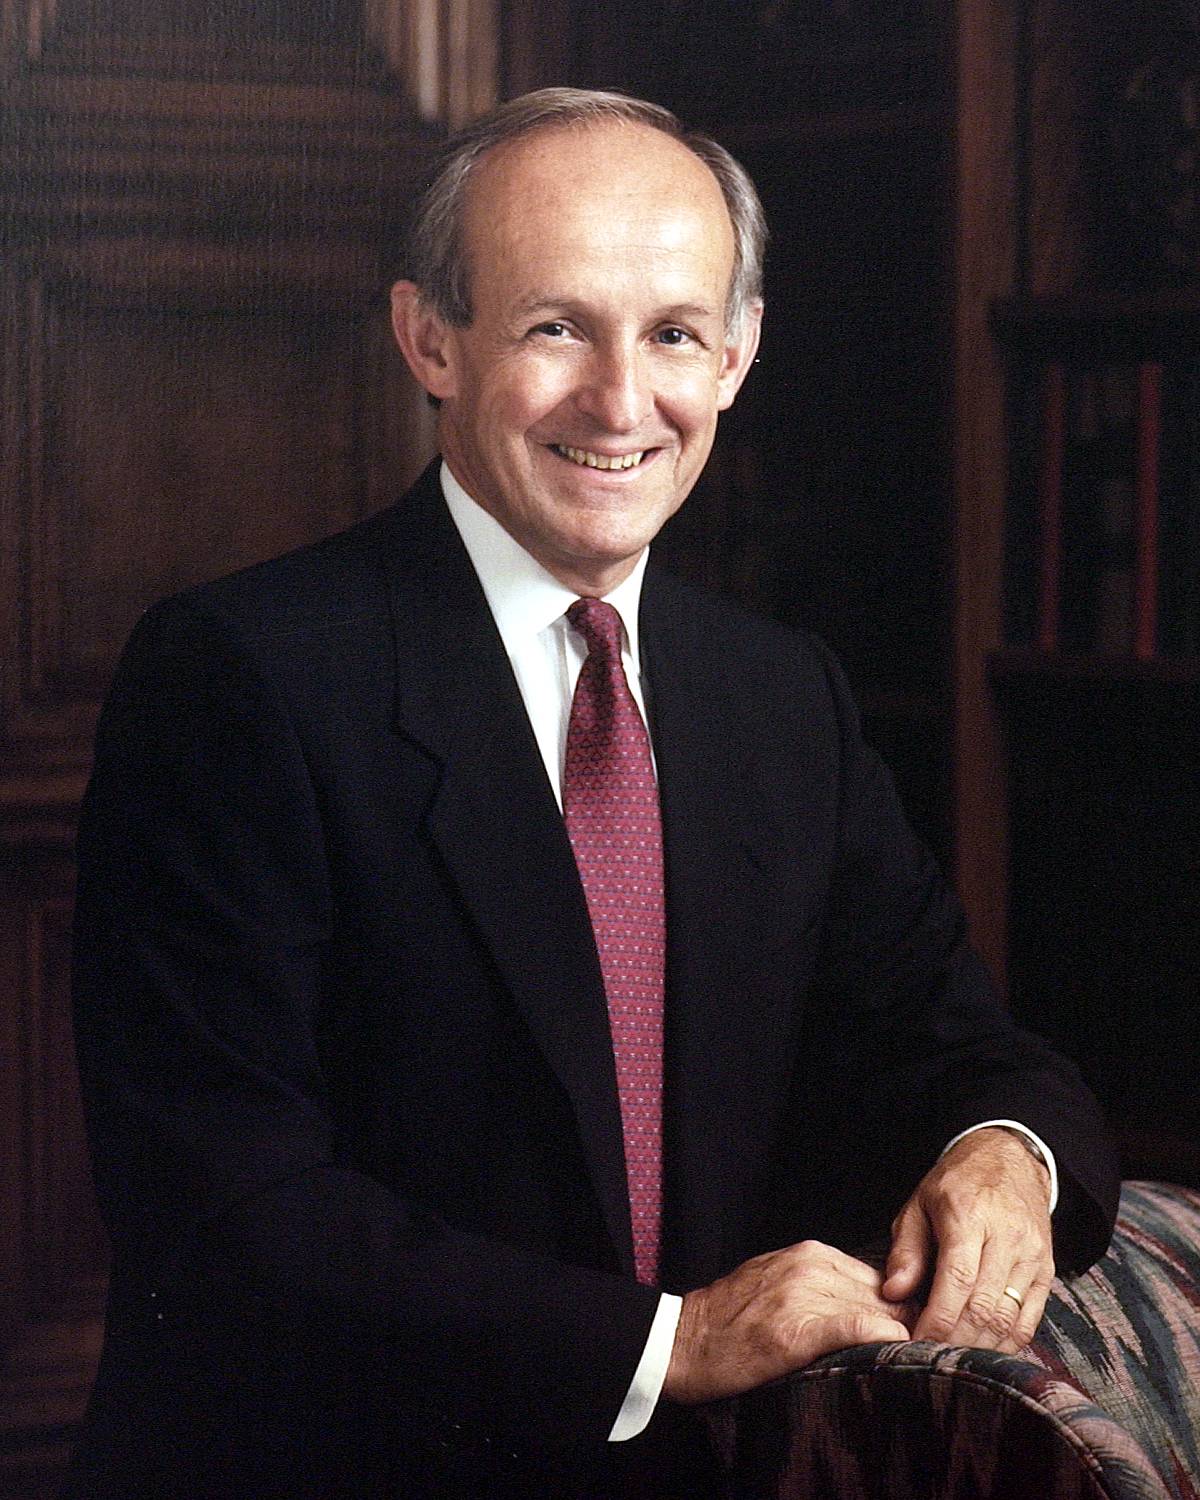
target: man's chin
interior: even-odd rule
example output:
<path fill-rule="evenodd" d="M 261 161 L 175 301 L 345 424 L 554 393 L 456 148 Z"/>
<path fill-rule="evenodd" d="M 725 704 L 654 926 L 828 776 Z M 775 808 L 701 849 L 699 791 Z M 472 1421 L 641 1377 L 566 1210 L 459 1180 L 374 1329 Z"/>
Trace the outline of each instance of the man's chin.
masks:
<path fill-rule="evenodd" d="M 567 587 L 580 594 L 601 595 L 609 593 L 630 575 L 652 537 L 639 532 L 616 540 L 608 536 L 602 541 L 590 538 L 578 538 L 568 544 L 538 551 L 528 548 L 542 565 Z"/>

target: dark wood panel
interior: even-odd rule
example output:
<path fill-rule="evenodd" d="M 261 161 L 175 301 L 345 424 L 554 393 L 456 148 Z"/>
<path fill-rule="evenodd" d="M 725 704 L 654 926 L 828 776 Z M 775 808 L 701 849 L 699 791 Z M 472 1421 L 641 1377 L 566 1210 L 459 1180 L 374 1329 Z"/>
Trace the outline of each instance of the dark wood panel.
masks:
<path fill-rule="evenodd" d="M 417 397 L 403 387 L 386 344 L 381 303 L 355 309 L 300 294 L 265 298 L 257 287 L 241 300 L 217 263 L 181 296 L 146 297 L 148 269 L 130 256 L 137 296 L 125 296 L 126 284 L 29 282 L 13 294 L 10 311 L 23 358 L 9 365 L 8 400 L 25 415 L 26 457 L 9 473 L 7 575 L 15 585 L 6 632 L 14 646 L 3 671 L 3 752 L 9 765 L 83 763 L 98 701 L 137 614 L 158 597 L 340 529 L 391 497 L 424 455 Z M 415 415 L 407 444 L 382 454 L 388 423 L 381 406 Z"/>
<path fill-rule="evenodd" d="M 299 88 L 331 94 L 390 96 L 410 119 L 455 126 L 488 107 L 496 98 L 501 40 L 498 29 L 500 0 L 317 0 L 300 6 L 283 0 L 214 0 L 199 6 L 183 0 L 5 0 L 5 25 L 0 30 L 0 69 L 6 61 L 15 81 L 79 83 L 102 90 L 105 81 L 152 99 L 161 85 L 189 82 L 197 92 L 210 93 L 232 83 L 271 82 L 284 99 L 268 98 L 267 113 Z M 523 24 L 528 28 L 536 8 L 522 0 Z"/>
<path fill-rule="evenodd" d="M 1094 20 L 1077 0 L 1029 0 L 1025 24 L 1029 29 L 1025 108 L 1027 112 L 1024 205 L 1027 223 L 1021 226 L 1026 246 L 1020 279 L 1025 288 L 1044 296 L 1066 291 L 1077 285 L 1086 266 L 1080 226 L 1088 210 L 1081 141 L 1090 127 L 1086 80 L 1076 65 L 1079 37 Z"/>
<path fill-rule="evenodd" d="M 63 1471 L 75 1442 L 99 1358 L 103 1329 L 101 1317 L 66 1316 L 60 1319 L 48 1318 L 28 1326 L 25 1336 L 7 1349 L 0 1375 L 0 1500 L 54 1500 L 61 1487 Z"/>
<path fill-rule="evenodd" d="M 56 866 L 40 877 L 39 886 L 51 885 L 50 893 L 38 888 L 28 916 L 30 986 L 26 999 L 25 1060 L 27 1113 L 30 1119 L 43 1122 L 27 1158 L 27 1204 L 30 1313 L 36 1321 L 98 1313 L 108 1260 L 107 1243 L 96 1209 L 76 1073 L 70 1010 L 70 955 L 72 908 L 66 868 Z"/>
<path fill-rule="evenodd" d="M 939 92 L 943 82 L 943 50 L 947 8 L 943 0 L 711 0 L 699 5 L 673 0 L 612 0 L 604 7 L 576 4 L 576 48 L 584 81 L 602 86 L 624 79 L 636 91 L 661 100 L 693 123 L 701 122 L 725 139 L 769 119 L 788 137 L 802 115 L 834 115 L 866 107 L 909 106 Z"/>
<path fill-rule="evenodd" d="M 5 1344 L 11 1344 L 24 1325 L 42 1318 L 98 1311 L 97 1290 L 102 1285 L 108 1256 L 95 1205 L 76 1077 L 70 1019 L 70 936 L 73 872 L 66 850 L 10 850 L 0 869 L 0 906 L 6 938 L 0 953 L 0 1013 L 6 1065 L 0 1077 L 0 1128 L 3 1132 L 3 1261 L 6 1296 L 3 1327 Z"/>
<path fill-rule="evenodd" d="M 319 237 L 334 266 L 356 252 L 360 261 L 385 249 L 401 222 L 408 184 L 428 151 L 434 132 L 413 124 L 401 101 L 369 92 L 297 83 L 199 82 L 184 79 L 150 80 L 125 77 L 31 74 L 8 79 L 0 108 L 0 246 L 39 255 L 53 236 L 85 237 L 147 231 L 200 235 L 220 246 L 253 234 L 268 248 Z"/>
<path fill-rule="evenodd" d="M 357 0 L 325 0 L 303 5 L 286 4 L 284 0 L 210 0 L 200 7 L 183 0 L 24 0 L 9 34 L 24 32 L 26 60 L 43 69 L 219 78 L 276 77 L 353 80 L 356 85 L 389 81 L 388 59 L 370 23 L 379 10 L 394 11 L 403 0 L 365 6 Z"/>
<path fill-rule="evenodd" d="M 69 934 L 72 878 L 68 853 L 48 839 L 45 847 L 6 852 L 0 868 L 0 1047 L 6 1062 L 0 1074 L 0 1258 L 0 1494 L 31 1496 L 43 1493 L 42 1483 L 61 1463 L 82 1410 L 98 1354 L 107 1250 L 93 1195 L 75 1072 L 69 1009 Z"/>
<path fill-rule="evenodd" d="M 1017 242 L 1014 223 L 1016 131 L 1015 66 L 1020 7 L 1016 0 L 960 0 L 957 5 L 956 92 L 959 103 L 955 148 L 954 395 L 950 417 L 954 439 L 953 499 L 954 649 L 953 813 L 956 881 L 976 944 L 998 980 L 1003 984 L 1007 941 L 1007 847 L 1001 730 L 986 679 L 986 657 L 1000 645 L 1002 625 L 1003 525 L 1007 469 L 1004 369 L 989 327 L 990 300 L 1013 291 Z"/>
<path fill-rule="evenodd" d="M 50 47 L 74 29 L 89 48 L 101 45 L 98 11 L 87 0 L 56 7 L 25 0 L 11 7 L 9 42 L 28 25 L 28 58 L 12 70 L 0 115 L 0 252 L 4 282 L 3 452 L 0 502 L 0 775 L 50 776 L 86 762 L 95 713 L 120 645 L 141 608 L 166 592 L 338 529 L 390 498 L 426 457 L 429 427 L 424 403 L 388 353 L 383 299 L 408 181 L 432 138 L 400 94 L 380 91 L 361 69 L 347 78 L 333 69 L 304 26 L 265 44 L 279 82 L 229 81 L 211 16 L 168 5 L 159 20 L 210 50 L 201 74 L 150 80 L 96 52 L 59 71 L 46 65 Z M 355 28 L 383 34 L 401 72 L 416 34 L 400 0 L 374 0 L 353 12 Z M 455 20 L 471 63 L 490 0 L 437 0 L 441 26 Z M 252 49 L 263 39 L 233 4 L 216 16 Z M 454 70 L 439 53 L 427 71 L 448 98 Z M 132 46 L 151 7 L 121 9 Z M 305 50 L 310 67 L 293 70 L 287 47 Z M 351 24 L 348 4 L 337 12 L 343 31 Z"/>
<path fill-rule="evenodd" d="M 26 944 L 23 913 L 11 885 L 0 873 L 0 1056 L 4 1065 L 0 1070 L 0 1351 L 11 1343 L 24 1320 L 23 1256 L 24 1146 L 24 1099 L 21 1068 L 17 1065 L 23 1046 L 21 1027 L 24 1004 Z"/>
<path fill-rule="evenodd" d="M 358 329 L 339 320 L 262 315 L 183 316 L 57 305 L 45 341 L 53 363 L 44 376 L 44 488 L 40 515 L 31 516 L 31 595 L 48 606 L 33 654 L 40 690 L 56 698 L 95 694 L 104 688 L 115 654 L 140 610 L 166 593 L 288 549 L 356 519 L 361 483 L 357 416 L 361 387 Z"/>
<path fill-rule="evenodd" d="M 361 22 L 361 7 L 356 0 L 313 0 L 301 7 L 288 0 L 208 0 L 200 7 L 187 0 L 57 0 L 58 23 L 63 32 L 133 31 L 152 32 L 195 31 L 240 42 L 257 36 L 269 39 L 285 38 L 328 43 L 352 39 Z"/>

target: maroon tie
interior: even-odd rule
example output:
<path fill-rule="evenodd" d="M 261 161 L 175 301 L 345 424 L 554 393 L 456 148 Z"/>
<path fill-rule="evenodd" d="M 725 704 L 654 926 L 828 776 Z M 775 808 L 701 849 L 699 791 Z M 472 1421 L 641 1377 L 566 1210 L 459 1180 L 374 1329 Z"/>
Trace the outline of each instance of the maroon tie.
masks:
<path fill-rule="evenodd" d="M 589 908 L 607 997 L 620 1101 L 637 1276 L 644 1284 L 656 1285 L 661 1231 L 662 1177 L 662 1082 L 665 931 L 662 841 L 657 789 L 647 730 L 629 688 L 621 661 L 621 620 L 613 606 L 593 598 L 576 600 L 566 615 L 589 646 L 573 698 L 567 738 L 563 796 L 565 819 Z"/>

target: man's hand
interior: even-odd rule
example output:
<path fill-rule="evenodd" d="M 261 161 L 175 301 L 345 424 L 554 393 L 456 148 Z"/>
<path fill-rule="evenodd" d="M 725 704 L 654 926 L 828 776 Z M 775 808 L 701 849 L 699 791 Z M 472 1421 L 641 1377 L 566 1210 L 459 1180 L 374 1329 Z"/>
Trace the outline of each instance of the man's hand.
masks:
<path fill-rule="evenodd" d="M 1010 1131 L 985 1127 L 963 1138 L 930 1170 L 894 1221 L 883 1292 L 889 1299 L 911 1299 L 932 1278 L 928 1299 L 913 1330 L 913 1337 L 1013 1353 L 1028 1343 L 1040 1322 L 1053 1275 L 1048 1172 Z M 1021 1306 L 1004 1289 L 1010 1288 L 1022 1298 Z"/>
<path fill-rule="evenodd" d="M 738 1394 L 803 1367 L 822 1354 L 862 1343 L 907 1341 L 912 1312 L 881 1296 L 882 1274 L 833 1247 L 812 1240 L 750 1259 L 727 1276 L 685 1296 L 663 1393 L 677 1402 L 692 1403 Z"/>

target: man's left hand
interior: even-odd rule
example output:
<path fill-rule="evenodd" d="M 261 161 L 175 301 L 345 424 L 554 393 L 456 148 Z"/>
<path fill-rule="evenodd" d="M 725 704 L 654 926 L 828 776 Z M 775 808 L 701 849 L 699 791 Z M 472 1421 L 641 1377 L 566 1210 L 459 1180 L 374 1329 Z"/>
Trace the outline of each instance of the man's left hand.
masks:
<path fill-rule="evenodd" d="M 1028 1343 L 1040 1322 L 1054 1272 L 1050 1224 L 1048 1172 L 1010 1131 L 990 1126 L 973 1132 L 955 1144 L 933 1167 L 894 1220 L 882 1294 L 895 1303 L 910 1300 L 928 1283 L 929 1296 L 912 1333 L 913 1338 L 1014 1352 Z M 1020 1306 L 1006 1288 L 1022 1298 Z"/>

